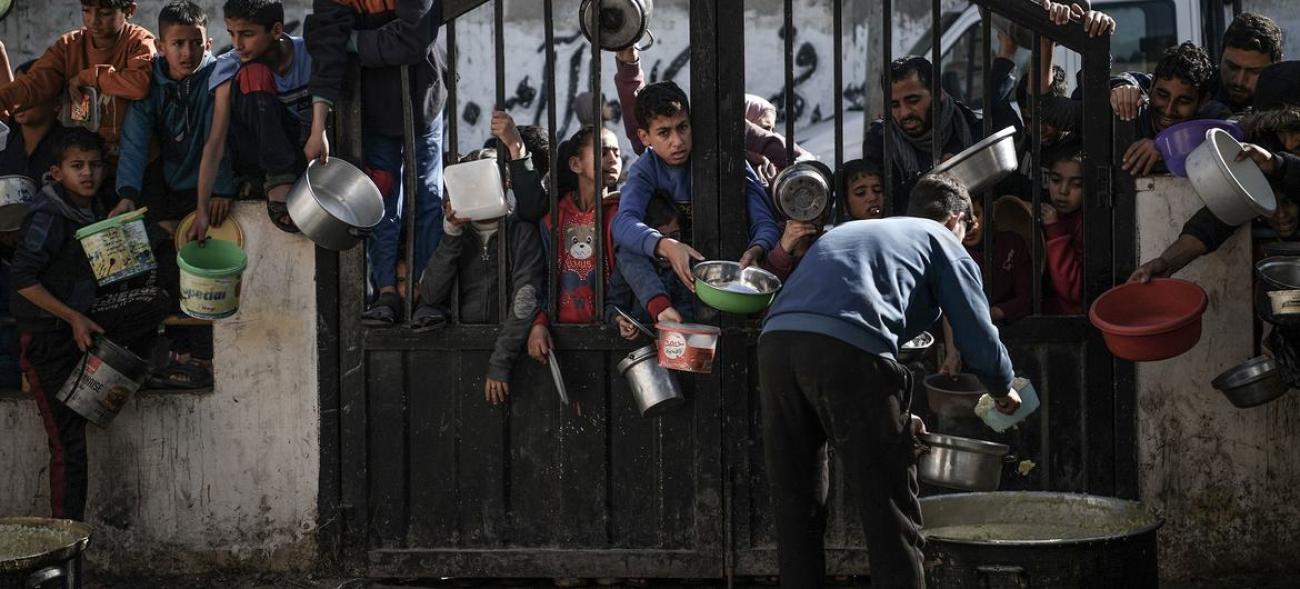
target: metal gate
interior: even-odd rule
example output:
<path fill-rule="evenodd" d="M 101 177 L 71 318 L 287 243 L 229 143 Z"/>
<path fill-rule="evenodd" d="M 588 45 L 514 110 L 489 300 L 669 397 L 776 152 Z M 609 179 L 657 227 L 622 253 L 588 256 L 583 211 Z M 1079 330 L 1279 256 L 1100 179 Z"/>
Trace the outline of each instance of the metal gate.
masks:
<path fill-rule="evenodd" d="M 457 324 L 437 333 L 416 335 L 401 327 L 371 330 L 360 325 L 366 273 L 361 248 L 341 254 L 318 250 L 322 420 L 320 536 L 324 558 L 341 568 L 380 577 L 722 577 L 775 574 L 775 545 L 762 463 L 755 349 L 758 331 L 754 321 L 697 308 L 697 320 L 725 328 L 713 374 L 681 379 L 689 400 L 685 407 L 661 418 L 641 419 L 616 364 L 630 349 L 612 328 L 600 325 L 560 325 L 551 330 L 577 412 L 558 404 L 546 368 L 522 356 L 511 378 L 511 401 L 504 407 L 484 403 L 482 378 L 498 328 Z M 1084 316 L 1052 317 L 1035 313 L 1001 332 L 1018 370 L 1036 382 L 1044 406 L 1025 426 L 1001 438 L 1012 446 L 1018 462 L 1007 464 L 1003 488 L 1067 490 L 1132 497 L 1137 494 L 1133 365 L 1113 360 Z M 695 247 L 709 259 L 737 259 L 748 241 L 745 228 L 719 214 L 744 208 L 743 102 L 745 21 L 742 1 L 689 1 Z M 1111 161 L 1116 157 L 1109 105 L 1109 38 L 1089 38 L 1078 23 L 1053 27 L 1037 4 L 1024 0 L 975 0 L 978 4 L 1082 54 L 1085 122 L 1086 300 L 1094 298 L 1135 265 L 1132 184 Z M 866 574 L 867 561 L 858 518 L 842 482 L 835 478 L 827 545 L 829 574 Z M 456 145 L 455 18 L 487 0 L 443 0 L 449 49 L 449 133 Z M 359 156 L 356 101 L 339 116 L 339 154 Z M 551 0 L 546 0 L 548 117 L 554 134 L 554 37 Z M 832 0 L 837 99 L 842 91 L 842 7 L 847 0 Z M 498 104 L 503 99 L 502 0 L 494 0 Z M 785 69 L 787 104 L 792 101 L 793 42 L 787 34 Z M 879 63 L 890 63 L 891 27 L 881 26 L 884 48 Z M 837 124 L 836 168 L 843 161 L 843 124 Z M 963 425 L 930 421 L 932 428 L 961 434 Z M 987 17 L 982 32 L 987 77 L 990 31 Z M 892 1 L 882 0 L 884 23 L 890 22 Z M 933 0 L 933 26 L 940 23 L 940 0 Z M 836 100 L 835 121 L 843 121 L 843 100 Z M 793 2 L 785 0 L 785 19 L 790 23 Z M 1020 459 L 1033 466 L 1021 475 Z M 1034 189 L 1034 209 L 1044 196 Z"/>

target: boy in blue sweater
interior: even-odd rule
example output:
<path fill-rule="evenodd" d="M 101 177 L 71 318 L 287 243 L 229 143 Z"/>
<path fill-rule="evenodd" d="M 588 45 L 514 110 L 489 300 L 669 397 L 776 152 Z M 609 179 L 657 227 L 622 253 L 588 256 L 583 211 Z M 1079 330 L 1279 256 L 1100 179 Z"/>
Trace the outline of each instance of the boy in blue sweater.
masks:
<path fill-rule="evenodd" d="M 690 160 L 692 137 L 687 96 L 674 82 L 666 81 L 644 86 L 637 95 L 635 110 L 638 137 L 649 149 L 633 164 L 627 181 L 622 188 L 619 209 L 612 226 L 613 240 L 620 251 L 618 264 L 630 263 L 640 267 L 624 275 L 628 277 L 654 275 L 653 258 L 662 258 L 671 265 L 676 275 L 690 290 L 694 290 L 690 266 L 690 259 L 703 260 L 703 255 L 681 240 L 666 237 L 645 222 L 647 202 L 656 191 L 666 191 L 682 213 L 682 237 L 690 240 L 692 191 Z M 767 195 L 754 171 L 746 164 L 746 192 L 750 243 L 741 261 L 745 265 L 757 262 L 775 246 L 780 236 L 780 230 L 769 205 Z M 651 308 L 651 316 L 658 320 L 681 321 L 680 315 L 659 316 L 672 310 L 663 306 L 656 311 Z M 642 293 L 645 285 L 632 284 L 633 289 Z"/>
<path fill-rule="evenodd" d="M 777 528 L 779 565 L 783 587 L 821 587 L 825 574 L 823 539 L 827 513 L 818 487 L 828 465 L 818 458 L 827 442 L 834 445 L 847 478 L 856 479 L 864 491 L 860 508 L 874 583 L 891 587 L 924 587 L 913 435 L 925 427 L 910 414 L 911 373 L 896 361 L 899 347 L 933 324 L 942 311 L 952 325 L 959 350 L 1004 413 L 1014 413 L 1021 401 L 1011 387 L 1012 365 L 992 323 L 977 264 L 960 243 L 972 224 L 972 204 L 965 186 L 943 175 L 920 178 L 909 199 L 909 218 L 851 221 L 826 233 L 812 245 L 770 309 L 757 345 L 766 464 Z"/>
<path fill-rule="evenodd" d="M 209 53 L 212 44 L 207 32 L 207 16 L 202 8 L 189 0 L 169 2 L 158 14 L 161 53 L 153 58 L 153 76 L 148 96 L 132 103 L 125 118 L 121 137 L 116 185 L 119 202 L 109 217 L 135 209 L 139 204 L 147 207 L 146 219 L 159 263 L 159 284 L 173 295 L 173 313 L 179 310 L 179 278 L 173 236 L 180 221 L 196 209 L 199 168 L 211 124 L 214 100 L 207 88 L 217 60 Z M 170 388 L 195 388 L 211 385 L 211 327 L 177 326 L 168 328 L 176 358 L 154 385 Z M 214 197 L 209 204 L 209 214 L 212 219 L 223 219 L 235 190 L 227 158 L 223 156 L 214 182 Z M 157 161 L 149 161 L 154 144 L 160 149 Z"/>

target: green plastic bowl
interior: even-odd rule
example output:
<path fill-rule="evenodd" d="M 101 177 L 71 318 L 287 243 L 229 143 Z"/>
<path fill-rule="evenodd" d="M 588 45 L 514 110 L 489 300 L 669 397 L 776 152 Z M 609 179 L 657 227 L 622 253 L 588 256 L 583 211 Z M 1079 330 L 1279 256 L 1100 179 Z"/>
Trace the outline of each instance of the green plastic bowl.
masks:
<path fill-rule="evenodd" d="M 781 281 L 774 274 L 756 267 L 741 269 L 738 263 L 730 261 L 708 261 L 697 264 L 693 269 L 697 297 L 709 306 L 723 312 L 746 315 L 759 312 L 769 307 L 781 286 Z"/>

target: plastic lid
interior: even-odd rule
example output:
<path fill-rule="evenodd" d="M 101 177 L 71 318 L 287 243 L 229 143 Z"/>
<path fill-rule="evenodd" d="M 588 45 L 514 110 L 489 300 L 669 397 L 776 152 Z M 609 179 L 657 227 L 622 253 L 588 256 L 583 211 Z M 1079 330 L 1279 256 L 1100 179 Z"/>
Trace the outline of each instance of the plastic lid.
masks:
<path fill-rule="evenodd" d="M 715 335 L 720 334 L 721 329 L 715 326 L 701 324 L 681 323 L 666 321 L 656 323 L 656 328 L 661 331 L 672 331 L 681 333 L 694 334 Z"/>
<path fill-rule="evenodd" d="M 76 231 L 74 235 L 76 239 L 80 240 L 86 237 L 105 230 L 118 227 L 131 222 L 142 219 L 148 207 L 142 208 L 94 223 L 86 226 Z"/>

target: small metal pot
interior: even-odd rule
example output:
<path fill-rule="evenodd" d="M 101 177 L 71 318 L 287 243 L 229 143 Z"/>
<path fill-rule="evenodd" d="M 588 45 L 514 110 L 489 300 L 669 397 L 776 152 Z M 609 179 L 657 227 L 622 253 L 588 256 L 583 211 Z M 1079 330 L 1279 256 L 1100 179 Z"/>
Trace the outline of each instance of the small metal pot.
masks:
<path fill-rule="evenodd" d="M 971 146 L 934 168 L 930 175 L 947 174 L 964 183 L 969 192 L 973 194 L 992 186 L 1016 170 L 1019 164 L 1015 146 L 1015 128 L 1006 127 Z"/>
<path fill-rule="evenodd" d="M 649 21 L 653 8 L 653 0 L 601 0 L 599 15 L 601 49 L 617 52 L 633 46 L 645 36 L 650 37 L 651 43 L 637 49 L 644 50 L 653 45 L 653 35 L 649 30 Z M 595 30 L 596 18 L 596 8 L 592 0 L 582 0 L 579 22 L 581 32 L 589 42 L 592 38 L 590 31 Z"/>
<path fill-rule="evenodd" d="M 1224 394 L 1233 405 L 1239 408 L 1248 408 L 1258 406 L 1277 399 L 1288 392 L 1290 386 L 1281 378 L 1276 361 L 1268 356 L 1261 355 L 1251 359 L 1220 374 L 1212 382 L 1212 386 Z"/>
<path fill-rule="evenodd" d="M 991 491 L 999 488 L 1002 469 L 1002 459 L 1010 450 L 1009 445 L 943 434 L 927 433 L 919 436 L 921 442 L 929 447 L 929 451 L 919 457 L 917 465 L 919 480 L 933 485 L 962 490 L 977 491 Z"/>
<path fill-rule="evenodd" d="M 34 198 L 38 190 L 36 183 L 26 176 L 18 175 L 0 176 L 0 231 L 15 231 L 21 228 L 21 224 L 30 203 Z"/>
<path fill-rule="evenodd" d="M 685 399 L 673 375 L 658 364 L 658 350 L 656 345 L 647 345 L 628 354 L 617 366 L 619 372 L 627 378 L 639 411 L 643 417 L 653 417 L 661 415 L 684 403 Z"/>
<path fill-rule="evenodd" d="M 287 205 L 291 218 L 301 232 L 322 248 L 339 251 L 350 249 L 368 236 L 369 230 L 382 220 L 384 213 L 384 199 L 376 184 L 361 170 L 339 158 L 332 158 L 325 165 L 316 160 L 309 163 L 306 171 L 293 186 L 288 194 Z"/>
<path fill-rule="evenodd" d="M 935 342 L 935 338 L 928 332 L 922 332 L 920 335 L 905 343 L 900 347 L 900 351 L 898 359 L 899 363 L 907 364 L 920 358 Z"/>
<path fill-rule="evenodd" d="M 832 173 L 823 163 L 809 160 L 794 163 L 780 172 L 773 182 L 772 189 L 773 198 L 777 209 L 787 218 L 799 221 L 812 221 L 823 217 L 828 212 L 833 188 Z"/>
<path fill-rule="evenodd" d="M 747 314 L 756 313 L 768 307 L 782 286 L 780 279 L 772 273 L 755 266 L 743 268 L 736 262 L 723 260 L 699 262 L 692 269 L 697 296 L 706 304 L 721 311 L 739 314 Z"/>

